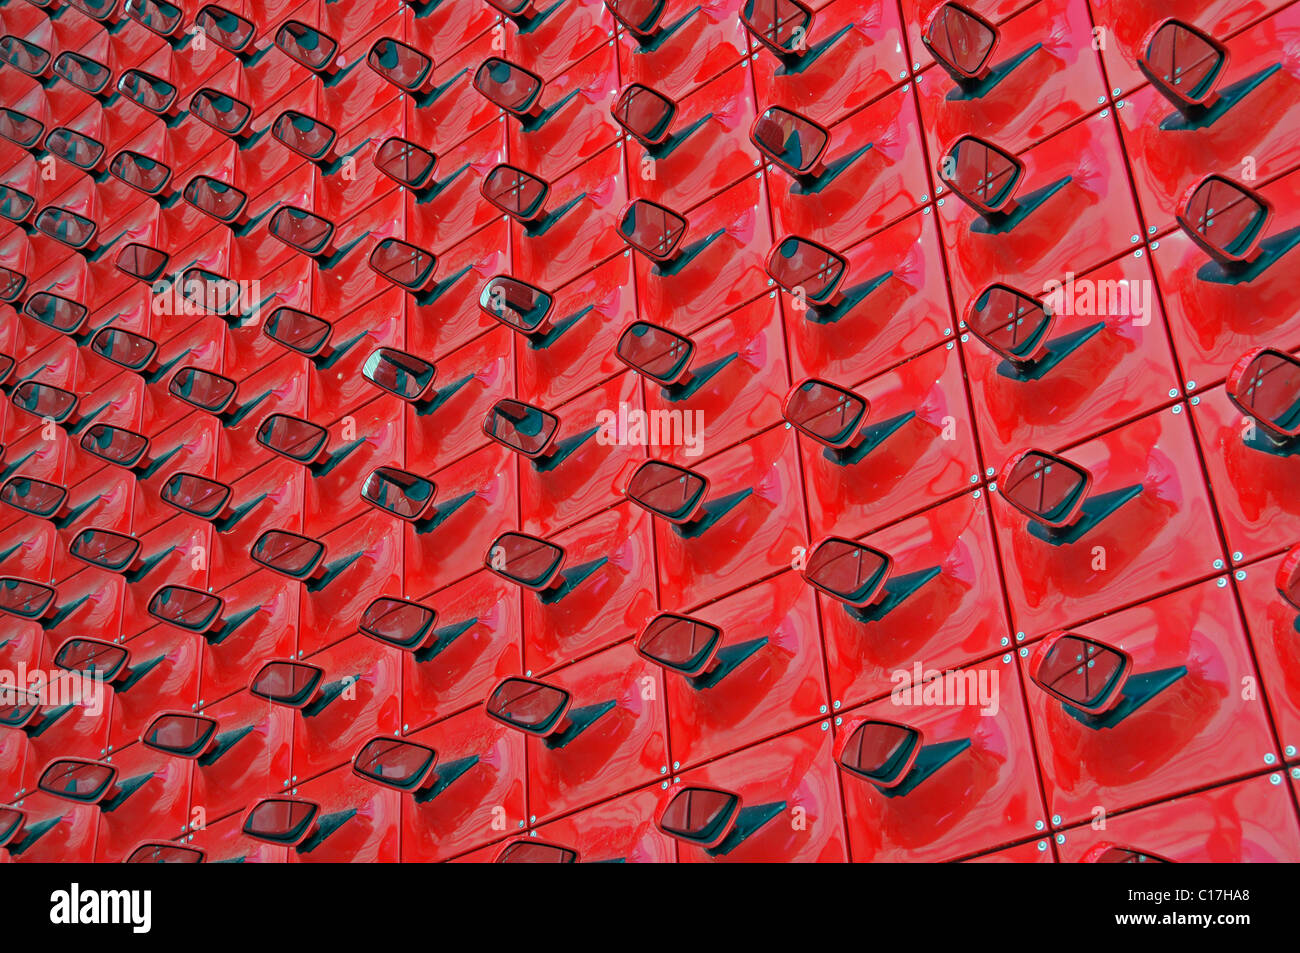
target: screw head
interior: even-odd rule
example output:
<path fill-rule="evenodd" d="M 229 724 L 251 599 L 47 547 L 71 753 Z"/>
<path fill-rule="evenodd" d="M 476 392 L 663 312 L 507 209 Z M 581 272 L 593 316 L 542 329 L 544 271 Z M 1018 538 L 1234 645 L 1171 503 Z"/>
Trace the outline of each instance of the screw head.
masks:
<path fill-rule="evenodd" d="M 1054 814 L 1051 818 L 1053 825 L 1059 825 L 1062 819 L 1059 814 Z"/>

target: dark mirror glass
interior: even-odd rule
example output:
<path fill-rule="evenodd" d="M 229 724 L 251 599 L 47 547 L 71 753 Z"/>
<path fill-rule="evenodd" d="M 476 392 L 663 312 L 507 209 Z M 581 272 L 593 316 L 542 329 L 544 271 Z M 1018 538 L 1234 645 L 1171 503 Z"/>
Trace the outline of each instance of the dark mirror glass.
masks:
<path fill-rule="evenodd" d="M 92 170 L 104 154 L 105 148 L 102 143 L 83 134 L 65 127 L 58 127 L 50 132 L 44 145 L 48 151 L 83 170 Z"/>
<path fill-rule="evenodd" d="M 619 225 L 619 232 L 627 242 L 648 256 L 658 261 L 670 258 L 685 235 L 687 224 L 685 219 L 664 207 L 640 198 L 627 208 Z"/>
<path fill-rule="evenodd" d="M 1202 103 L 1211 92 L 1227 59 L 1226 51 L 1208 36 L 1190 25 L 1171 19 L 1158 29 L 1149 42 L 1145 55 L 1139 62 L 1145 74 L 1162 94 L 1180 106 Z"/>
<path fill-rule="evenodd" d="M 364 612 L 358 629 L 365 634 L 402 649 L 410 649 L 420 645 L 434 626 L 436 615 L 434 611 L 417 603 L 393 598 L 381 597 L 370 604 Z"/>
<path fill-rule="evenodd" d="M 379 170 L 396 181 L 411 188 L 421 188 L 428 182 L 435 168 L 436 160 L 435 154 L 410 141 L 397 137 L 391 137 L 383 142 L 376 153 L 374 162 Z"/>
<path fill-rule="evenodd" d="M 129 468 L 136 465 L 145 454 L 149 446 L 149 440 L 142 435 L 124 429 L 102 424 L 93 424 L 83 435 L 80 442 L 82 448 L 93 455 L 110 463 Z"/>
<path fill-rule="evenodd" d="M 543 453 L 554 439 L 559 426 L 558 417 L 533 406 L 510 399 L 503 399 L 496 402 L 489 411 L 484 423 L 484 431 L 491 437 L 511 449 L 530 457 L 535 457 Z"/>
<path fill-rule="evenodd" d="M 303 209 L 283 206 L 273 214 L 269 227 L 270 232 L 282 241 L 305 254 L 312 255 L 317 254 L 326 249 L 335 231 L 335 226 L 329 221 Z"/>
<path fill-rule="evenodd" d="M 1210 176 L 1194 191 L 1180 217 L 1181 226 L 1208 252 L 1221 260 L 1238 261 L 1245 259 L 1255 247 L 1269 215 L 1268 208 L 1257 196 L 1225 178 Z"/>
<path fill-rule="evenodd" d="M 676 103 L 671 99 L 646 86 L 633 83 L 624 90 L 613 107 L 613 118 L 634 137 L 646 144 L 658 144 L 666 138 L 677 109 Z"/>
<path fill-rule="evenodd" d="M 98 640 L 74 638 L 64 643 L 57 653 L 55 659 L 55 664 L 61 668 L 87 676 L 110 681 L 118 674 L 125 665 L 130 654 L 122 647 Z"/>
<path fill-rule="evenodd" d="M 149 338 L 118 328 L 102 328 L 91 340 L 90 347 L 93 352 L 111 362 L 130 370 L 137 371 L 143 370 L 150 364 L 158 346 Z"/>
<path fill-rule="evenodd" d="M 311 701 L 323 677 L 323 671 L 315 666 L 275 660 L 263 666 L 249 688 L 253 694 L 271 701 L 293 707 L 305 706 Z"/>
<path fill-rule="evenodd" d="M 190 631 L 203 632 L 220 616 L 224 603 L 220 597 L 183 586 L 167 585 L 155 592 L 148 603 L 147 610 L 149 614 L 165 622 Z"/>
<path fill-rule="evenodd" d="M 663 811 L 660 820 L 660 827 L 669 835 L 703 845 L 710 845 L 719 842 L 730 828 L 739 810 L 740 800 L 738 796 L 726 791 L 700 787 L 686 787 L 679 790 Z"/>
<path fill-rule="evenodd" d="M 785 419 L 807 436 L 829 447 L 841 448 L 850 444 L 859 431 L 861 424 L 868 412 L 867 402 L 851 392 L 822 381 L 811 379 L 798 384 L 791 392 L 786 401 L 784 412 Z"/>
<path fill-rule="evenodd" d="M 1022 167 L 1013 157 L 990 145 L 972 137 L 962 137 L 952 148 L 941 164 L 941 176 L 946 184 L 963 199 L 983 211 L 998 211 L 1009 202 L 1022 173 Z"/>
<path fill-rule="evenodd" d="M 97 229 L 96 223 L 90 219 L 62 208 L 46 207 L 35 217 L 34 224 L 37 229 L 49 237 L 75 249 L 81 249 L 89 244 Z"/>
<path fill-rule="evenodd" d="M 1042 657 L 1033 675 L 1034 681 L 1041 687 L 1058 698 L 1085 709 L 1094 709 L 1103 705 L 1119 686 L 1124 677 L 1127 666 L 1126 656 L 1107 646 L 1075 635 L 1060 636 Z"/>
<path fill-rule="evenodd" d="M 35 206 L 35 200 L 32 196 L 6 185 L 0 185 L 0 213 L 7 219 L 14 222 L 24 221 Z"/>
<path fill-rule="evenodd" d="M 790 237 L 780 242 L 769 256 L 767 263 L 767 270 L 774 280 L 789 292 L 797 294 L 797 289 L 802 289 L 804 298 L 818 305 L 831 297 L 843 277 L 846 265 L 842 257 L 820 245 L 805 239 Z"/>
<path fill-rule="evenodd" d="M 202 519 L 212 519 L 220 514 L 232 495 L 232 489 L 227 485 L 192 474 L 182 472 L 171 475 L 160 490 L 160 497 L 165 502 Z"/>
<path fill-rule="evenodd" d="M 127 859 L 126 863 L 138 864 L 153 863 L 201 863 L 205 855 L 202 850 L 168 843 L 149 843 L 136 848 Z"/>
<path fill-rule="evenodd" d="M 134 68 L 123 73 L 118 82 L 118 90 L 126 97 L 148 111 L 161 115 L 166 113 L 173 104 L 177 94 L 176 86 L 158 77 L 147 74 Z"/>
<path fill-rule="evenodd" d="M 385 37 L 375 42 L 367 54 L 367 63 L 371 69 L 398 87 L 409 92 L 416 91 L 429 75 L 433 65 L 433 61 L 413 48 L 394 39 Z"/>
<path fill-rule="evenodd" d="M 1300 432 L 1300 360 L 1283 351 L 1271 349 L 1260 349 L 1240 372 L 1234 372 L 1229 381 L 1229 393 L 1237 407 L 1264 424 L 1275 434 L 1288 438 Z"/>
<path fill-rule="evenodd" d="M 116 778 L 116 769 L 106 764 L 68 759 L 55 761 L 46 768 L 38 782 L 39 789 L 54 796 L 84 803 L 93 803 L 101 799 Z"/>
<path fill-rule="evenodd" d="M 322 543 L 294 533 L 273 530 L 265 533 L 255 542 L 251 554 L 255 562 L 294 578 L 304 578 L 310 575 L 324 555 L 324 547 Z"/>
<path fill-rule="evenodd" d="M 27 619 L 38 619 L 52 606 L 56 593 L 52 587 L 15 577 L 0 577 L 0 610 Z"/>
<path fill-rule="evenodd" d="M 63 333 L 71 334 L 79 330 L 88 312 L 84 306 L 67 298 L 46 292 L 37 292 L 23 306 L 24 313 L 35 320 Z"/>
<path fill-rule="evenodd" d="M 137 243 L 128 243 L 121 248 L 116 257 L 115 266 L 128 275 L 144 282 L 153 283 L 163 274 L 169 262 L 169 256 L 157 249 Z"/>
<path fill-rule="evenodd" d="M 194 367 L 186 367 L 181 369 L 171 378 L 168 389 L 172 395 L 200 409 L 214 414 L 222 412 L 233 402 L 237 388 L 234 382 L 220 375 Z"/>
<path fill-rule="evenodd" d="M 12 35 L 0 36 L 0 59 L 29 76 L 39 76 L 50 62 L 50 53 L 42 47 Z"/>
<path fill-rule="evenodd" d="M 830 137 L 822 126 L 792 111 L 776 106 L 766 108 L 754 125 L 751 137 L 755 144 L 768 158 L 791 174 L 802 175 L 809 173 L 816 165 L 825 150 Z"/>
<path fill-rule="evenodd" d="M 241 297 L 241 287 L 237 281 L 200 268 L 193 267 L 185 270 L 180 283 L 180 289 L 184 298 L 206 311 L 219 316 L 238 314 L 243 304 Z"/>
<path fill-rule="evenodd" d="M 27 819 L 27 815 L 18 810 L 17 807 L 0 807 L 0 846 L 3 846 L 16 837 Z"/>
<path fill-rule="evenodd" d="M 832 596 L 852 604 L 869 603 L 883 585 L 890 569 L 890 561 L 886 554 L 855 542 L 832 537 L 819 544 L 809 556 L 804 574 L 810 583 Z"/>
<path fill-rule="evenodd" d="M 329 126 L 303 113 L 292 110 L 285 110 L 276 120 L 272 128 L 272 135 L 290 149 L 313 161 L 320 159 L 328 153 L 336 140 L 336 132 Z"/>
<path fill-rule="evenodd" d="M 317 354 L 324 348 L 330 337 L 333 328 L 329 323 L 314 315 L 290 307 L 278 307 L 268 318 L 263 329 L 267 336 L 288 348 L 309 357 Z"/>
<path fill-rule="evenodd" d="M 355 772 L 369 780 L 403 791 L 409 791 L 419 788 L 433 769 L 436 759 L 436 750 L 422 745 L 391 738 L 378 737 L 365 744 L 353 761 Z"/>
<path fill-rule="evenodd" d="M 690 675 L 700 672 L 712 656 L 722 637 L 722 632 L 718 627 L 684 616 L 669 614 L 661 614 L 651 621 L 638 640 L 637 647 L 641 653 L 668 668 Z"/>
<path fill-rule="evenodd" d="M 434 365 L 407 353 L 389 348 L 379 348 L 368 357 L 362 369 L 363 375 L 377 386 L 406 400 L 414 400 L 420 397 L 431 385 L 435 375 Z"/>
<path fill-rule="evenodd" d="M 24 148 L 29 148 L 35 145 L 44 133 L 44 125 L 32 117 L 7 107 L 1 107 L 0 112 L 0 135 Z"/>
<path fill-rule="evenodd" d="M 988 347 L 1009 360 L 1018 361 L 1032 357 L 1044 339 L 1052 323 L 1051 313 L 1037 300 L 1006 285 L 995 284 L 979 295 L 967 319 L 968 329 Z"/>
<path fill-rule="evenodd" d="M 33 381 L 24 381 L 15 387 L 10 397 L 15 406 L 36 416 L 52 419 L 57 423 L 64 422 L 73 412 L 77 403 L 77 397 L 70 392 L 54 386 Z"/>
<path fill-rule="evenodd" d="M 1096 859 L 1096 863 L 1168 863 L 1165 859 L 1152 855 L 1142 853 L 1126 848 L 1112 846 L 1103 851 Z"/>
<path fill-rule="evenodd" d="M 11 303 L 15 303 L 25 286 L 27 281 L 26 276 L 14 270 L 0 266 L 0 300 Z M 3 375 L 0 375 L 0 380 L 3 380 Z"/>
<path fill-rule="evenodd" d="M 283 799 L 267 799 L 258 803 L 244 820 L 243 831 L 246 835 L 269 842 L 281 844 L 296 844 L 307 835 L 319 811 L 319 806 L 311 802 Z"/>
<path fill-rule="evenodd" d="M 229 135 L 236 135 L 251 119 L 252 111 L 248 105 L 226 94 L 210 88 L 204 88 L 195 93 L 190 102 L 190 111 L 195 117 L 223 133 Z"/>
<path fill-rule="evenodd" d="M 201 9 L 196 18 L 196 25 L 200 28 L 218 45 L 231 52 L 238 53 L 244 50 L 253 40 L 256 30 L 251 22 L 217 5 L 207 5 Z"/>
<path fill-rule="evenodd" d="M 324 70 L 328 68 L 338 48 L 336 41 L 299 21 L 290 20 L 280 27 L 275 38 L 275 45 L 297 62 L 311 70 Z"/>
<path fill-rule="evenodd" d="M 162 191 L 172 174 L 171 168 L 159 161 L 135 152 L 124 150 L 115 155 L 109 166 L 109 173 L 127 184 L 149 195 L 155 195 Z"/>
<path fill-rule="evenodd" d="M 473 83 L 480 93 L 500 108 L 517 115 L 528 112 L 541 94 L 542 82 L 539 77 L 528 71 L 497 57 L 490 57 L 481 64 L 475 74 Z"/>
<path fill-rule="evenodd" d="M 549 191 L 549 185 L 544 181 L 522 170 L 504 164 L 495 166 L 484 179 L 480 189 L 484 197 L 503 212 L 520 219 L 527 219 L 536 215 L 541 208 Z"/>
<path fill-rule="evenodd" d="M 644 36 L 654 30 L 666 4 L 666 0 L 605 0 L 605 4 L 616 19 L 631 31 Z"/>
<path fill-rule="evenodd" d="M 370 260 L 371 268 L 393 282 L 409 290 L 419 290 L 432 274 L 436 265 L 435 256 L 411 244 L 388 237 L 379 242 L 371 253 Z"/>
<path fill-rule="evenodd" d="M 435 485 L 430 481 L 409 472 L 391 467 L 379 467 L 366 478 L 361 491 L 362 498 L 373 505 L 403 519 L 414 520 L 430 506 L 436 494 Z"/>
<path fill-rule="evenodd" d="M 743 21 L 757 39 L 779 54 L 797 52 L 807 48 L 809 44 L 807 35 L 812 16 L 808 8 L 794 0 L 746 0 L 741 16 Z"/>
<path fill-rule="evenodd" d="M 111 531 L 92 529 L 86 529 L 78 533 L 70 546 L 70 554 L 100 568 L 115 572 L 125 570 L 132 562 L 140 550 L 140 543 L 132 537 Z"/>
<path fill-rule="evenodd" d="M 627 496 L 645 508 L 672 521 L 683 521 L 689 519 L 696 511 L 707 489 L 707 480 L 692 471 L 659 461 L 651 460 L 641 465 L 635 472 L 628 485 Z"/>
<path fill-rule="evenodd" d="M 538 328 L 545 319 L 553 304 L 553 298 L 538 288 L 508 276 L 496 276 L 485 285 L 480 297 L 480 308 L 490 316 L 519 331 L 530 332 Z"/>
<path fill-rule="evenodd" d="M 220 181 L 204 175 L 194 176 L 185 187 L 183 194 L 185 200 L 200 210 L 223 222 L 229 223 L 237 218 L 247 202 L 247 195 L 240 190 Z"/>
<path fill-rule="evenodd" d="M 282 414 L 271 414 L 259 426 L 255 436 L 258 442 L 275 452 L 301 463 L 310 463 L 315 460 L 328 441 L 328 431 L 324 428 L 305 420 Z"/>
<path fill-rule="evenodd" d="M 905 725 L 879 721 L 869 721 L 858 725 L 846 744 L 841 755 L 841 764 L 851 772 L 886 787 L 900 783 L 918 755 L 921 740 L 919 732 Z"/>
<path fill-rule="evenodd" d="M 217 720 L 202 716 L 174 713 L 165 713 L 154 720 L 145 731 L 142 740 L 146 746 L 180 757 L 197 757 L 205 751 L 217 730 Z"/>
<path fill-rule="evenodd" d="M 518 841 L 509 845 L 496 859 L 496 863 L 577 863 L 578 853 L 570 848 L 535 841 Z"/>
<path fill-rule="evenodd" d="M 639 372 L 662 384 L 672 384 L 684 372 L 694 352 L 694 344 L 690 339 L 653 324 L 638 321 L 629 326 L 621 335 L 615 352 L 621 360 Z"/>
<path fill-rule="evenodd" d="M 1032 450 L 1021 457 L 998 488 L 1004 497 L 1023 512 L 1050 524 L 1060 524 L 1068 520 L 1081 506 L 1088 483 L 1088 473 L 1059 457 Z"/>
<path fill-rule="evenodd" d="M 489 565 L 506 578 L 527 587 L 543 588 L 553 579 L 565 555 L 561 548 L 536 537 L 518 533 L 505 533 L 495 541 L 489 553 Z"/>
<path fill-rule="evenodd" d="M 0 500 L 22 511 L 41 518 L 50 518 L 56 515 L 67 496 L 67 490 L 59 485 L 20 475 L 11 478 L 0 487 Z"/>
<path fill-rule="evenodd" d="M 0 727 L 22 729 L 34 721 L 42 708 L 39 697 L 15 687 L 0 694 Z M 0 813 L 0 846 L 4 843 L 4 826 L 3 815 Z"/>
<path fill-rule="evenodd" d="M 488 713 L 493 717 L 517 728 L 536 734 L 546 734 L 558 723 L 568 707 L 570 697 L 568 692 L 539 682 L 524 678 L 509 678 L 500 683 L 489 698 L 487 705 Z"/>
<path fill-rule="evenodd" d="M 79 53 L 66 51 L 59 54 L 54 63 L 53 72 L 58 76 L 84 92 L 93 95 L 103 90 L 111 80 L 111 71 L 103 64 Z"/>
<path fill-rule="evenodd" d="M 163 0 L 126 0 L 124 8 L 127 15 L 136 20 L 154 32 L 164 36 L 169 35 L 181 24 L 184 14 L 180 8 Z"/>
<path fill-rule="evenodd" d="M 983 69 L 990 57 L 997 40 L 997 33 L 988 23 L 968 9 L 956 3 L 945 3 L 931 20 L 924 41 L 937 60 L 951 72 L 966 77 L 974 77 Z"/>

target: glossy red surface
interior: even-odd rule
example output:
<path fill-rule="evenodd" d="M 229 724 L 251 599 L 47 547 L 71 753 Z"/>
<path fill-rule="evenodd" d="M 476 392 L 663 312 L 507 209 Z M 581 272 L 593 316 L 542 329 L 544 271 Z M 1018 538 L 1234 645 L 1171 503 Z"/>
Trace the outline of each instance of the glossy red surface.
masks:
<path fill-rule="evenodd" d="M 104 166 L 125 149 L 168 168 L 158 194 L 0 138 L 0 183 L 10 189 L 0 222 L 0 319 L 0 482 L 33 478 L 67 489 L 66 510 L 35 516 L 0 500 L 0 572 L 56 590 L 45 616 L 0 613 L 0 673 L 51 672 L 70 638 L 98 638 L 130 654 L 98 706 L 46 700 L 28 725 L 0 727 L 0 800 L 56 825 L 0 862 L 119 861 L 149 839 L 203 848 L 209 862 L 489 862 L 520 838 L 570 847 L 582 862 L 1078 861 L 1105 842 L 1179 861 L 1300 861 L 1300 611 L 1277 591 L 1278 566 L 1300 539 L 1296 446 L 1265 441 L 1228 395 L 1228 371 L 1256 347 L 1300 353 L 1293 281 L 1300 218 L 1300 5 L 1265 0 L 970 0 L 998 36 L 992 55 L 959 84 L 922 41 L 941 0 L 816 0 L 802 45 L 780 58 L 742 23 L 743 0 L 669 1 L 637 31 L 596 0 L 539 4 L 531 21 L 481 0 L 376 5 L 334 0 L 228 0 L 257 35 L 239 58 L 211 40 L 173 45 L 128 16 L 114 33 L 70 4 L 56 13 L 13 0 L 0 4 L 0 34 L 156 76 L 177 87 L 172 116 L 0 65 L 0 105 L 102 142 Z M 1076 718 L 1028 677 L 1040 640 L 1062 629 L 1120 648 L 1133 659 L 1131 698 L 1161 669 L 1168 684 L 1113 723 Z M 1200 110 L 1177 111 L 1136 65 L 1154 25 L 1174 15 L 1225 45 L 1229 57 Z M 1033 521 L 1006 499 L 1004 464 L 1030 448 L 1058 455 L 1093 474 L 1085 498 L 1055 501 L 1066 527 Z M 1216 247 L 1223 208 L 1202 236 L 1221 258 L 1257 248 L 1241 266 L 1219 266 L 1178 224 L 1194 186 L 1213 173 L 1260 193 L 1272 213 Z M 1025 166 L 987 218 L 952 193 L 945 155 L 962 136 L 980 137 Z M 148 781 L 112 811 L 36 791 L 45 765 L 65 756 L 103 761 Z M 533 677 L 570 694 L 567 716 L 544 741 L 486 716 L 485 701 L 510 676 Z M 858 726 L 871 719 L 918 728 L 925 746 L 904 775 L 879 786 L 843 767 Z M 736 793 L 741 811 L 712 851 L 663 832 L 661 811 L 688 784 Z M 309 799 L 342 822 L 319 841 L 279 847 L 241 833 L 250 807 L 277 795 Z M 786 422 L 787 397 L 810 379 L 850 391 L 868 404 L 829 450 Z M 406 794 L 353 772 L 358 751 L 373 738 L 406 739 L 436 750 L 434 788 Z M 160 711 L 202 712 L 230 744 L 196 761 L 147 748 L 140 737 Z M 535 460 L 488 437 L 483 420 L 499 400 L 523 402 L 559 420 L 548 454 Z M 270 703 L 248 689 L 269 660 L 300 661 L 325 671 L 303 708 Z M 502 163 L 544 180 L 549 190 L 529 222 L 502 214 L 479 186 Z M 324 454 L 307 465 L 273 453 L 255 438 L 271 413 L 324 427 Z M 651 488 L 681 509 L 656 516 L 629 498 L 629 479 L 649 459 L 685 467 L 708 482 L 698 500 L 685 482 Z M 474 85 L 480 64 L 498 56 L 542 80 L 534 101 L 501 109 Z M 204 520 L 162 502 L 161 489 L 179 472 L 228 485 L 231 510 Z M 615 120 L 612 107 L 632 84 L 645 84 L 673 105 L 648 147 Z M 272 42 L 289 18 L 337 40 L 333 78 L 300 65 Z M 84 530 L 112 531 L 139 541 L 139 562 L 111 572 L 71 555 Z M 234 382 L 233 406 L 213 415 L 168 392 L 184 365 Z M 893 559 L 883 581 L 844 564 L 810 565 L 810 549 L 829 536 L 862 543 Z M 683 671 L 638 654 L 636 638 L 664 612 L 686 616 Z M 388 37 L 432 61 L 416 93 L 405 91 L 365 60 Z M 167 584 L 216 597 L 215 615 L 188 629 L 146 611 Z M 292 247 L 267 227 L 280 206 L 298 207 L 334 226 L 326 248 Z M 271 529 L 322 544 L 320 559 L 266 569 L 250 556 Z M 248 200 L 229 224 L 180 197 L 198 175 L 232 186 Z M 247 123 L 231 137 L 188 112 L 192 96 L 207 87 L 247 107 Z M 144 435 L 147 455 L 111 463 L 80 445 L 92 423 Z M 772 163 L 750 138 L 778 106 L 812 125 Z M 90 349 L 98 328 L 133 332 L 157 347 L 135 371 Z M 1001 318 L 997 283 L 1036 300 L 1051 313 L 1041 340 Z M 290 110 L 333 136 L 313 162 L 271 131 Z M 80 250 L 31 224 L 50 207 L 91 220 L 94 239 Z M 77 402 L 68 417 L 12 398 L 23 380 L 63 389 Z M 148 282 L 115 266 L 128 243 L 158 249 L 168 260 Z M 648 323 L 680 337 L 638 369 L 622 359 Z M 412 475 L 381 502 L 415 514 L 404 520 L 360 495 L 380 467 Z M 84 307 L 81 327 L 53 328 L 60 315 L 23 304 L 45 291 Z M 520 532 L 564 550 L 557 568 L 532 555 L 493 544 Z M 381 274 L 369 257 L 389 237 L 421 251 Z M 359 630 L 381 598 L 424 606 L 380 618 L 388 642 Z M 290 346 L 266 332 L 277 308 L 304 313 Z M 384 167 L 378 149 L 396 137 L 431 155 Z M 380 347 L 434 367 L 432 380 L 378 363 Z M 500 277 L 531 285 L 533 300 L 484 288 Z M 686 221 L 684 235 L 661 229 L 647 201 Z M 190 268 L 217 276 L 203 291 L 182 286 Z M 989 688 L 985 698 L 952 695 L 957 683 Z M 182 33 L 203 5 L 185 0 Z"/>

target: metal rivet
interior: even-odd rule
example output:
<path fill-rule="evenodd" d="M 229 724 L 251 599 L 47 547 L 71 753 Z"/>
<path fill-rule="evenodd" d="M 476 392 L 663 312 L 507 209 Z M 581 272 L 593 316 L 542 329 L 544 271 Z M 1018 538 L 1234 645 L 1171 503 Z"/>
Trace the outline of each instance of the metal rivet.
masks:
<path fill-rule="evenodd" d="M 674 770 L 676 770 L 680 768 L 680 761 L 675 761 L 674 760 L 673 765 Z"/>
<path fill-rule="evenodd" d="M 1010 643 L 1010 638 L 1006 636 L 1002 636 L 1000 645 L 1003 647 L 1007 647 Z"/>
<path fill-rule="evenodd" d="M 1197 386 L 1197 382 L 1188 380 L 1186 387 L 1187 390 L 1194 390 Z"/>
<path fill-rule="evenodd" d="M 1003 663 L 1010 663 L 1012 660 L 1012 656 L 1009 654 L 1004 654 L 1002 658 Z"/>
<path fill-rule="evenodd" d="M 1035 822 L 1035 829 L 1039 831 L 1043 830 L 1046 827 L 1045 822 L 1040 819 Z"/>
<path fill-rule="evenodd" d="M 825 714 L 828 712 L 828 706 L 824 704 L 820 706 L 820 712 L 818 713 Z"/>
<path fill-rule="evenodd" d="M 835 723 L 837 726 L 842 725 L 843 721 L 842 716 L 836 716 Z"/>
<path fill-rule="evenodd" d="M 1277 759 L 1275 755 L 1271 752 L 1265 754 L 1263 759 L 1265 764 L 1271 765 L 1275 763 Z"/>
<path fill-rule="evenodd" d="M 1171 388 L 1168 393 L 1168 396 L 1172 398 L 1178 396 L 1178 390 L 1175 388 Z"/>
<path fill-rule="evenodd" d="M 1271 784 L 1276 785 L 1280 784 L 1282 781 L 1282 777 L 1279 773 L 1274 773 L 1269 776 L 1269 780 Z"/>
<path fill-rule="evenodd" d="M 1244 557 L 1240 551 L 1234 551 L 1232 557 L 1234 561 L 1239 561 Z"/>
<path fill-rule="evenodd" d="M 668 772 L 668 767 L 665 765 L 660 767 L 660 774 L 663 775 Z"/>
<path fill-rule="evenodd" d="M 1064 834 L 1062 833 L 1056 835 L 1056 840 L 1057 844 L 1064 844 L 1066 839 Z"/>
<path fill-rule="evenodd" d="M 1101 118 L 1107 118 L 1109 115 L 1109 109 L 1103 109 L 1100 114 Z"/>
<path fill-rule="evenodd" d="M 1061 816 L 1058 814 L 1054 814 L 1051 819 L 1053 825 L 1059 825 L 1062 820 Z"/>
<path fill-rule="evenodd" d="M 976 473 L 970 476 L 970 483 L 974 484 L 979 482 L 979 477 Z"/>
<path fill-rule="evenodd" d="M 1037 844 L 1037 848 L 1040 852 L 1044 852 L 1048 849 L 1048 845 L 1046 841 L 1039 841 Z"/>
<path fill-rule="evenodd" d="M 535 815 L 530 815 L 529 821 L 530 825 L 535 824 L 537 819 Z"/>
<path fill-rule="evenodd" d="M 1023 647 L 1019 649 L 1019 655 L 1023 658 L 1028 656 L 1028 651 L 1027 647 Z"/>
<path fill-rule="evenodd" d="M 826 721 L 821 723 L 821 730 L 826 731 L 830 730 L 830 723 Z"/>
<path fill-rule="evenodd" d="M 1175 415 L 1180 415 L 1182 409 L 1181 405 L 1177 405 L 1172 408 L 1172 413 Z"/>
<path fill-rule="evenodd" d="M 991 477 L 995 475 L 995 468 L 991 467 L 987 467 L 985 472 L 987 476 Z"/>
<path fill-rule="evenodd" d="M 1242 570 L 1238 570 L 1235 574 L 1235 578 L 1239 581 L 1244 581 L 1247 577 L 1246 572 Z"/>
<path fill-rule="evenodd" d="M 1221 559 L 1215 559 L 1213 563 L 1213 568 L 1217 570 L 1224 568 L 1224 561 Z"/>
<path fill-rule="evenodd" d="M 1140 236 L 1136 234 L 1130 236 L 1130 243 L 1136 243 L 1140 241 Z"/>
<path fill-rule="evenodd" d="M 1296 754 L 1297 748 L 1293 745 L 1287 745 L 1285 749 L 1285 755 L 1288 757 L 1292 757 Z"/>
<path fill-rule="evenodd" d="M 1227 584 L 1226 579 L 1222 578 L 1216 579 L 1216 585 L 1220 588 L 1225 588 Z"/>
<path fill-rule="evenodd" d="M 840 700 L 835 700 L 833 703 L 833 708 L 838 711 L 841 707 L 842 703 Z"/>

